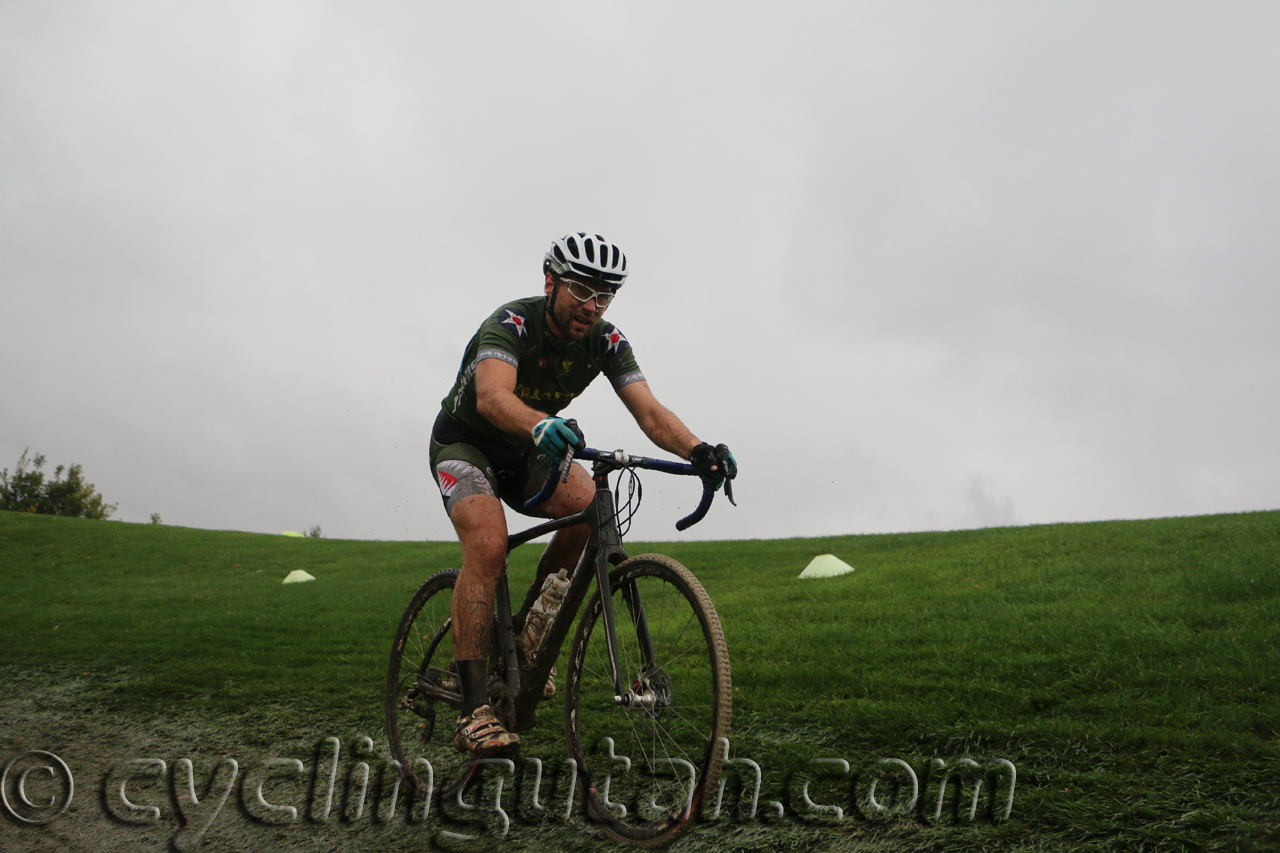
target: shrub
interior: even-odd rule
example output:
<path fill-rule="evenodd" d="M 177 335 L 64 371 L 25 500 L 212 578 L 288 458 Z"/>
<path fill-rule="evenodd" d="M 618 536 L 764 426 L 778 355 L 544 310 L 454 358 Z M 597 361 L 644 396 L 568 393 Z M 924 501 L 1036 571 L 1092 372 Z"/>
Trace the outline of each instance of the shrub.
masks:
<path fill-rule="evenodd" d="M 12 477 L 7 468 L 0 472 L 0 509 L 70 517 L 106 519 L 117 509 L 117 504 L 107 504 L 92 484 L 84 482 L 81 464 L 73 464 L 68 468 L 60 465 L 55 470 L 53 479 L 48 481 L 42 470 L 46 459 L 41 453 L 28 461 L 28 449 L 22 452 Z"/>

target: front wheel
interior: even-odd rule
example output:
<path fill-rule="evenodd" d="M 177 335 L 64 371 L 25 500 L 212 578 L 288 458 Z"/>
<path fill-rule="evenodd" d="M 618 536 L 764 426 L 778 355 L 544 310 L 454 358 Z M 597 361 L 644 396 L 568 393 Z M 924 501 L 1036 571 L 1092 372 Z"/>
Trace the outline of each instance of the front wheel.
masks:
<path fill-rule="evenodd" d="M 623 695 L 616 694 L 599 590 L 591 597 L 580 619 L 571 652 L 566 681 L 566 733 L 570 758 L 575 759 L 588 813 L 613 839 L 645 847 L 668 843 L 690 827 L 708 791 L 715 791 L 725 751 L 716 742 L 729 735 L 732 702 L 729 659 L 723 632 L 712 602 L 695 576 L 675 560 L 659 555 L 640 555 L 626 560 L 611 573 L 610 583 Z"/>

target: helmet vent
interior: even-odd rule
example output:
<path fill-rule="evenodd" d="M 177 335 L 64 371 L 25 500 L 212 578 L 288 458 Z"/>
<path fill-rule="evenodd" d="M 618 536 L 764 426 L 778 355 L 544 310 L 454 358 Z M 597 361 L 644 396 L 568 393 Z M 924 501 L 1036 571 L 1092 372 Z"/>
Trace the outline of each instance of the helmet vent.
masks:
<path fill-rule="evenodd" d="M 588 262 L 595 263 L 594 248 L 594 244 L 592 240 L 588 238 L 589 239 L 584 240 L 584 248 Z"/>
<path fill-rule="evenodd" d="M 581 255 L 577 245 L 577 243 L 573 237 L 568 237 L 565 242 L 574 258 L 579 258 Z"/>

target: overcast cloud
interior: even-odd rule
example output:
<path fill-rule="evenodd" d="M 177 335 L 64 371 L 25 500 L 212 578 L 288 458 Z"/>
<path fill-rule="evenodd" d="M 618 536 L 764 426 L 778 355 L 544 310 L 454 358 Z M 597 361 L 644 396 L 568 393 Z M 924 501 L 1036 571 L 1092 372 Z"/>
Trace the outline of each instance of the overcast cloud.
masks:
<path fill-rule="evenodd" d="M 1280 7 L 1273 3 L 1035 3 L 583 4 L 18 2 L 0 4 L 0 344 L 0 467 L 12 467 L 25 446 L 57 463 L 78 462 L 125 521 L 269 532 L 320 525 L 329 537 L 437 540 L 452 537 L 427 466 L 427 432 L 475 326 L 502 302 L 539 292 L 541 254 L 558 234 L 595 230 L 625 248 L 633 275 L 608 315 L 629 337 L 656 394 L 703 439 L 730 444 L 741 464 L 737 508 L 719 504 L 692 534 L 702 538 L 777 537 L 1179 515 L 1280 507 L 1280 342 L 1275 331 L 1280 310 Z M 603 379 L 572 407 L 592 445 L 652 452 Z M 674 538 L 673 521 L 696 502 L 696 484 L 650 474 L 633 537 Z"/>

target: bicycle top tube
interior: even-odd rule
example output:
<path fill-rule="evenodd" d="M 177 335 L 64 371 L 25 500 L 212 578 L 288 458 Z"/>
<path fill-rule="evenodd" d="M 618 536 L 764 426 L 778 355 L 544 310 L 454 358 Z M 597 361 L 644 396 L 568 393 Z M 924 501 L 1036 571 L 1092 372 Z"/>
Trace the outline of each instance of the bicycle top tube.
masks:
<path fill-rule="evenodd" d="M 539 493 L 524 504 L 524 510 L 530 511 L 540 506 L 550 498 L 559 483 L 567 477 L 567 464 L 573 459 L 582 459 L 605 465 L 611 470 L 620 470 L 626 468 L 637 468 L 679 475 L 699 476 L 699 470 L 694 466 L 687 463 L 631 455 L 622 450 L 606 451 L 585 447 L 566 455 L 560 466 L 553 466 L 546 482 Z M 676 523 L 677 530 L 683 531 L 701 520 L 706 515 L 716 491 L 704 478 L 702 499 L 695 511 Z"/>

